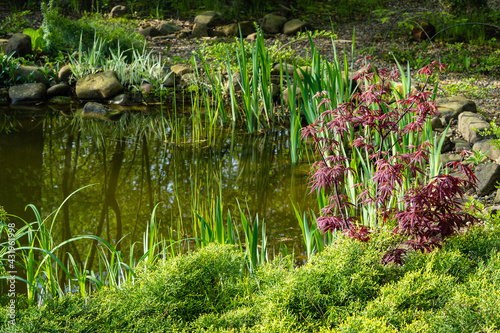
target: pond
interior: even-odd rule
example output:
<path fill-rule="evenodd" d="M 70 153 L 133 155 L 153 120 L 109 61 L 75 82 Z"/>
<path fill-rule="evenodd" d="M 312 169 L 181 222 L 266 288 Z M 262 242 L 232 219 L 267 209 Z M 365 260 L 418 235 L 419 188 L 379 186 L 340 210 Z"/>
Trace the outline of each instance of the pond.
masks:
<path fill-rule="evenodd" d="M 27 204 L 34 204 L 45 217 L 56 210 L 66 198 L 76 191 L 62 207 L 55 220 L 52 234 L 56 243 L 78 235 L 91 234 L 99 236 L 127 252 L 133 243 L 139 248 L 155 207 L 155 216 L 160 232 L 165 238 L 184 239 L 196 237 L 197 213 L 207 220 L 216 200 L 221 197 L 224 217 L 230 212 L 235 225 L 240 225 L 240 207 L 248 218 L 265 222 L 269 254 L 278 253 L 282 244 L 299 259 L 304 253 L 301 231 L 292 204 L 302 211 L 317 210 L 318 206 L 315 195 L 309 195 L 308 182 L 309 164 L 304 162 L 295 165 L 291 163 L 288 131 L 282 128 L 257 134 L 248 134 L 243 127 L 227 125 L 216 127 L 208 134 L 192 128 L 188 115 L 176 116 L 177 126 L 172 126 L 172 114 L 153 108 L 143 111 L 124 113 L 120 119 L 114 122 L 73 117 L 71 108 L 56 110 L 45 108 L 4 108 L 0 109 L 0 166 L 0 203 L 8 213 L 23 217 L 29 222 L 34 220 L 33 211 L 24 209 Z M 68 251 L 77 253 L 81 260 L 89 252 L 90 240 L 72 243 Z"/>

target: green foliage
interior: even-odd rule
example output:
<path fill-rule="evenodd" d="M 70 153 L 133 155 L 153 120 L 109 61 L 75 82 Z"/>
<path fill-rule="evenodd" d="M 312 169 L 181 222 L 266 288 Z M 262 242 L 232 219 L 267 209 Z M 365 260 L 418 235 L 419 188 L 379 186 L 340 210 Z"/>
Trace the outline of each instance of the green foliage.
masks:
<path fill-rule="evenodd" d="M 134 32 L 132 23 L 122 19 L 115 19 L 105 20 L 101 15 L 97 14 L 90 16 L 85 16 L 75 22 L 59 13 L 58 9 L 50 4 L 42 3 L 42 12 L 44 19 L 42 24 L 43 36 L 46 43 L 47 52 L 56 53 L 62 50 L 71 52 L 77 48 L 80 43 L 80 37 L 83 44 L 83 49 L 86 50 L 92 48 L 96 36 L 104 40 L 104 45 L 103 50 L 106 56 L 109 52 L 120 48 L 130 53 L 132 49 L 141 50 L 144 43 L 144 37 Z"/>
<path fill-rule="evenodd" d="M 470 12 L 485 9 L 488 7 L 488 0 L 439 0 L 439 3 L 448 11 L 454 14 L 466 14 Z"/>
<path fill-rule="evenodd" d="M 45 46 L 45 43 L 43 37 L 43 32 L 42 28 L 40 28 L 36 30 L 30 29 L 32 28 L 28 28 L 24 30 L 23 29 L 23 33 L 29 35 L 31 39 L 32 45 L 32 49 L 37 53 L 41 53 Z"/>
<path fill-rule="evenodd" d="M 384 278 L 384 267 L 379 263 L 380 257 L 379 252 L 358 241 L 352 241 L 345 238 L 339 238 L 336 244 L 327 248 L 294 272 L 287 273 L 280 271 L 283 275 L 276 279 L 268 270 L 258 272 L 260 290 L 256 297 L 256 304 L 259 304 L 262 312 L 263 321 L 268 321 L 277 316 L 291 315 L 299 323 L 303 318 L 309 323 L 313 322 L 327 324 L 339 323 L 344 318 L 354 311 L 358 310 L 362 303 L 376 295 Z"/>
<path fill-rule="evenodd" d="M 419 270 L 423 270 L 442 275 L 444 274 L 452 276 L 461 282 L 465 281 L 468 276 L 473 272 L 477 265 L 477 263 L 473 262 L 457 249 L 447 250 L 449 251 L 440 250 L 436 250 L 430 253 L 414 252 L 410 253 L 409 257 L 406 259 L 401 271 L 406 273 Z"/>
<path fill-rule="evenodd" d="M 233 306 L 237 296 L 241 291 L 239 281 L 243 277 L 245 264 L 243 254 L 235 251 L 233 246 L 225 245 L 209 245 L 195 253 L 175 258 L 166 262 L 165 266 L 151 272 L 145 271 L 145 277 L 138 279 L 145 289 L 146 293 L 169 309 L 169 316 L 187 321 L 192 320 L 209 311 L 223 311 L 228 310 Z"/>
<path fill-rule="evenodd" d="M 4 34 L 13 33 L 19 33 L 23 29 L 29 26 L 29 22 L 25 18 L 25 16 L 30 15 L 32 11 L 26 10 L 24 11 L 16 12 L 6 16 L 0 23 L 0 29 Z"/>
<path fill-rule="evenodd" d="M 368 317 L 375 318 L 385 317 L 390 324 L 399 328 L 403 327 L 405 323 L 409 323 L 413 321 L 419 312 L 440 308 L 446 303 L 451 296 L 454 287 L 456 283 L 456 279 L 449 275 L 441 274 L 428 270 L 416 270 L 407 272 L 402 279 L 396 282 L 388 284 L 382 287 L 380 291 L 380 295 L 375 299 L 367 304 L 365 312 Z"/>
<path fill-rule="evenodd" d="M 334 330 L 331 332 L 340 333 L 356 333 L 360 332 L 371 333 L 394 333 L 398 331 L 389 325 L 385 318 L 371 318 L 361 314 L 353 316 L 346 319 Z"/>
<path fill-rule="evenodd" d="M 440 88 L 442 89 L 443 95 L 448 97 L 452 96 L 456 96 L 460 95 L 472 99 L 482 99 L 486 98 L 488 93 L 494 87 L 480 87 L 475 84 L 476 79 L 473 77 L 468 77 L 453 83 L 445 84 L 441 84 Z"/>

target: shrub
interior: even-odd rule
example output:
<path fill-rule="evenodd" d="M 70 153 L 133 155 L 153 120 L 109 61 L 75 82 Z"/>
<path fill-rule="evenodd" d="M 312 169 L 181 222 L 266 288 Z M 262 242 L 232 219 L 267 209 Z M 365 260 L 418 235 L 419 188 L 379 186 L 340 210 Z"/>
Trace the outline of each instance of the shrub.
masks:
<path fill-rule="evenodd" d="M 260 289 L 256 296 L 255 304 L 260 306 L 264 323 L 278 316 L 290 315 L 297 322 L 314 326 L 322 324 L 337 324 L 351 313 L 360 309 L 362 304 L 376 295 L 384 278 L 385 268 L 380 263 L 380 252 L 358 241 L 340 237 L 336 244 L 330 246 L 320 253 L 314 256 L 303 266 L 276 279 L 276 275 L 267 273 L 266 276 L 272 275 L 273 279 L 262 278 L 262 272 L 258 273 Z"/>
<path fill-rule="evenodd" d="M 365 313 L 368 317 L 373 318 L 385 317 L 390 324 L 399 328 L 403 327 L 405 323 L 411 323 L 422 312 L 441 308 L 451 296 L 456 282 L 456 278 L 443 274 L 438 274 L 429 270 L 408 271 L 401 280 L 386 285 L 381 288 L 379 297 L 368 303 L 365 309 Z"/>
<path fill-rule="evenodd" d="M 195 253 L 179 257 L 166 262 L 165 267 L 162 267 L 151 273 L 146 273 L 141 282 L 146 294 L 154 297 L 155 301 L 161 303 L 170 316 L 187 321 L 193 320 L 202 314 L 214 311 L 221 312 L 230 309 L 234 304 L 236 295 L 241 297 L 244 290 L 240 282 L 244 272 L 245 265 L 243 254 L 237 251 L 231 246 L 224 246 L 210 245 Z"/>
<path fill-rule="evenodd" d="M 422 269 L 433 272 L 437 274 L 446 274 L 455 277 L 458 281 L 462 282 L 466 280 L 470 274 L 474 271 L 476 264 L 470 260 L 461 252 L 455 249 L 450 250 L 440 249 L 431 253 L 412 252 L 404 262 L 401 270 L 405 273 Z"/>
<path fill-rule="evenodd" d="M 353 79 L 363 83 L 360 92 L 355 93 L 350 101 L 336 105 L 326 92 L 318 92 L 315 96 L 323 98 L 319 106 L 325 109 L 314 123 L 303 129 L 302 136 L 313 140 L 320 157 L 313 165 L 311 173 L 311 191 L 324 192 L 328 199 L 317 220 L 318 228 L 324 232 L 341 231 L 350 236 L 365 241 L 369 240 L 369 227 L 374 228 L 387 223 L 395 223 L 394 233 L 407 237 L 405 246 L 384 255 L 384 261 L 401 263 L 402 256 L 408 248 L 424 252 L 440 246 L 443 240 L 470 222 L 474 222 L 476 218 L 463 211 L 461 202 L 467 187 L 474 187 L 477 180 L 470 168 L 458 163 L 452 165 L 464 173 L 465 178 L 442 173 L 439 157 L 441 147 L 434 143 L 430 120 L 437 112 L 433 93 L 427 89 L 435 67 L 444 68 L 441 64 L 434 62 L 418 71 L 427 79 L 418 91 L 410 91 L 410 73 L 402 78 L 401 87 L 397 88 L 395 81 L 403 71 L 377 70 L 368 65 L 364 72 Z"/>
<path fill-rule="evenodd" d="M 43 35 L 46 45 L 46 51 L 52 53 L 56 53 L 61 50 L 71 52 L 77 48 L 81 39 L 84 50 L 92 48 L 96 36 L 105 40 L 105 45 L 104 50 L 117 50 L 119 45 L 122 50 L 128 50 L 133 48 L 137 50 L 142 50 L 144 43 L 144 37 L 134 32 L 132 24 L 127 25 L 125 20 L 117 19 L 109 20 L 105 21 L 97 14 L 91 17 L 84 17 L 78 21 L 74 21 L 60 14 L 57 8 L 49 4 L 42 3 L 42 7 L 43 21 L 42 25 Z"/>
<path fill-rule="evenodd" d="M 369 333 L 394 333 L 398 331 L 390 326 L 384 318 L 371 318 L 361 315 L 357 315 L 355 316 L 349 317 L 340 324 L 337 329 L 330 331 L 337 333 L 356 333 L 360 332 Z"/>

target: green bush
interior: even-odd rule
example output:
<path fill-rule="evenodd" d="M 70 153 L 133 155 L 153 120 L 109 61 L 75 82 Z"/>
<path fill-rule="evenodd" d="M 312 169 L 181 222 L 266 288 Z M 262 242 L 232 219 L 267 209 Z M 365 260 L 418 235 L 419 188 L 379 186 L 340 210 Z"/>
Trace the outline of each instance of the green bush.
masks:
<path fill-rule="evenodd" d="M 423 269 L 438 274 L 446 274 L 454 277 L 461 282 L 465 281 L 469 274 L 473 272 L 477 264 L 471 261 L 462 253 L 456 249 L 447 250 L 439 249 L 441 250 L 436 250 L 430 253 L 412 252 L 407 259 L 406 259 L 402 268 L 402 272 L 406 273 Z"/>
<path fill-rule="evenodd" d="M 224 246 L 210 245 L 194 253 L 179 257 L 166 262 L 165 266 L 151 273 L 147 273 L 141 283 L 147 296 L 155 297 L 155 301 L 161 303 L 172 317 L 188 321 L 196 319 L 199 315 L 210 312 L 222 312 L 232 308 L 238 297 L 243 297 L 244 288 L 241 282 L 244 275 L 245 264 L 243 254 L 237 251 L 231 246 Z"/>
<path fill-rule="evenodd" d="M 447 241 L 443 246 L 443 250 L 447 251 L 449 250 L 456 249 L 462 253 L 471 261 L 477 264 L 483 261 L 488 261 L 492 253 L 492 249 L 500 249 L 500 228 L 488 228 L 482 225 L 478 225 L 471 228 L 468 232 L 454 236 Z"/>
<path fill-rule="evenodd" d="M 132 30 L 134 26 L 123 19 L 118 19 L 104 20 L 98 13 L 91 16 L 85 16 L 78 21 L 74 21 L 60 14 L 58 8 L 42 3 L 42 10 L 43 18 L 42 29 L 46 47 L 45 51 L 56 54 L 59 51 L 66 51 L 71 52 L 78 48 L 81 39 L 83 50 L 91 49 L 96 36 L 105 40 L 105 45 L 104 50 L 117 50 L 119 45 L 122 50 L 133 49 L 142 50 L 144 43 L 144 37 Z"/>
<path fill-rule="evenodd" d="M 418 270 L 416 271 L 409 271 L 401 280 L 386 285 L 381 288 L 379 297 L 368 303 L 365 309 L 365 314 L 371 318 L 376 318 L 385 317 L 390 324 L 398 328 L 410 323 L 419 316 L 421 312 L 441 308 L 451 296 L 457 279 L 448 275 L 435 273 L 429 270 Z"/>
<path fill-rule="evenodd" d="M 336 244 L 329 247 L 315 256 L 303 266 L 286 274 L 281 270 L 278 274 L 283 274 L 278 278 L 271 272 L 265 272 L 266 276 L 273 276 L 272 279 L 261 278 L 263 273 L 259 272 L 260 289 L 256 297 L 255 304 L 259 304 L 264 322 L 280 316 L 291 315 L 297 322 L 321 324 L 337 324 L 345 317 L 354 311 L 358 310 L 363 303 L 375 296 L 380 288 L 380 283 L 385 277 L 385 267 L 380 264 L 381 253 L 364 243 L 343 238 L 339 238 Z"/>
<path fill-rule="evenodd" d="M 369 333 L 394 333 L 398 331 L 390 326 L 384 318 L 371 318 L 361 315 L 357 315 L 355 316 L 349 317 L 340 324 L 337 329 L 330 331 L 337 333 L 356 333 L 360 332 Z"/>

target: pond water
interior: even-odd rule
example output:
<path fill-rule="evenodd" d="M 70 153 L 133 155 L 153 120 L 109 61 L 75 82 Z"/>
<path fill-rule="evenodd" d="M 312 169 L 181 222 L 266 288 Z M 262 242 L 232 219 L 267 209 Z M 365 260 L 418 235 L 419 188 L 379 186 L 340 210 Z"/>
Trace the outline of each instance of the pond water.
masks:
<path fill-rule="evenodd" d="M 156 218 L 164 237 L 193 237 L 193 210 L 207 219 L 210 205 L 221 195 L 225 217 L 229 210 L 236 224 L 240 224 L 238 202 L 247 215 L 265 222 L 270 252 L 279 250 L 281 243 L 299 256 L 304 254 L 300 229 L 292 204 L 304 211 L 317 208 L 315 195 L 309 195 L 308 182 L 309 163 L 293 165 L 290 160 L 289 143 L 287 129 L 282 129 L 256 134 L 248 134 L 244 129 L 228 125 L 213 130 L 207 139 L 206 133 L 194 138 L 189 116 L 182 116 L 182 136 L 177 136 L 171 125 L 164 125 L 159 111 L 127 113 L 116 122 L 82 119 L 69 116 L 73 110 L 58 111 L 42 108 L 2 108 L 0 112 L 0 203 L 8 213 L 23 217 L 28 221 L 34 221 L 33 213 L 24 209 L 28 203 L 34 204 L 45 217 L 56 209 L 73 192 L 90 184 L 70 197 L 57 216 L 52 234 L 57 242 L 79 235 L 92 234 L 100 236 L 114 244 L 120 239 L 120 248 L 126 251 L 134 242 L 140 243 L 157 203 Z M 78 241 L 68 250 L 86 256 L 91 241 Z"/>

